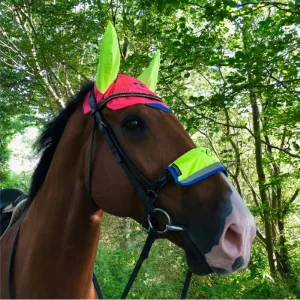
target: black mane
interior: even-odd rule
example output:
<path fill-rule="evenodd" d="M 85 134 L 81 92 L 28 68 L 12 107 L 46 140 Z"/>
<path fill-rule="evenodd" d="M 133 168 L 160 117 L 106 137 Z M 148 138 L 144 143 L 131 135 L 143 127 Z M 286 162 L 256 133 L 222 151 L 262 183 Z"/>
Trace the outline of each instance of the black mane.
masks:
<path fill-rule="evenodd" d="M 32 202 L 43 183 L 47 174 L 50 165 L 57 146 L 63 133 L 65 127 L 69 119 L 76 109 L 79 104 L 83 102 L 85 95 L 92 89 L 93 83 L 90 81 L 83 85 L 83 86 L 77 94 L 71 99 L 69 101 L 66 107 L 53 120 L 46 124 L 42 133 L 38 138 L 35 143 L 35 147 L 38 153 L 42 153 L 40 160 L 33 174 L 28 198 L 28 205 Z"/>

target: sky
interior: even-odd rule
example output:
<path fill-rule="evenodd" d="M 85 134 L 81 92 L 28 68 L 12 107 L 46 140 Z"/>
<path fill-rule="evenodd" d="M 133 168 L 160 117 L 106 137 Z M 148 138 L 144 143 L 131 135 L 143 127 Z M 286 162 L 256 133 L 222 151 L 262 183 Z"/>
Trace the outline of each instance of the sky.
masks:
<path fill-rule="evenodd" d="M 38 161 L 38 156 L 33 153 L 32 145 L 37 137 L 38 133 L 38 129 L 35 127 L 28 127 L 23 134 L 18 134 L 13 138 L 8 147 L 11 151 L 11 156 L 9 162 L 9 167 L 14 173 L 19 174 L 24 171 L 26 172 L 33 171 Z"/>

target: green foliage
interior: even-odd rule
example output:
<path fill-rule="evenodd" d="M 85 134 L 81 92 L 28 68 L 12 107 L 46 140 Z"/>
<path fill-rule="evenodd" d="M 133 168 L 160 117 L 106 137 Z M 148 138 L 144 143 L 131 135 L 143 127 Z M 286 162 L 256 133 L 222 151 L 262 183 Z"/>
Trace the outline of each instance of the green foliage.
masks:
<path fill-rule="evenodd" d="M 16 188 L 26 193 L 28 192 L 30 185 L 32 172 L 21 172 L 20 174 L 16 174 L 14 173 L 10 170 L 6 169 L 4 175 L 1 179 L 0 184 L 0 189 L 9 188 Z"/>
<path fill-rule="evenodd" d="M 116 26 L 121 54 L 121 73 L 136 76 L 148 65 L 156 49 L 160 49 L 162 58 L 158 84 L 158 92 L 170 106 L 199 146 L 210 146 L 228 168 L 231 179 L 240 192 L 255 216 L 258 227 L 258 237 L 253 249 L 252 260 L 248 270 L 226 277 L 216 277 L 194 278 L 190 292 L 191 298 L 299 298 L 299 280 L 296 275 L 300 273 L 299 248 L 300 222 L 299 183 L 300 115 L 299 86 L 299 3 L 287 0 L 277 1 L 198 0 L 192 1 L 148 0 L 94 1 L 76 0 L 36 1 L 6 0 L 0 2 L 0 177 L 1 187 L 28 185 L 28 180 L 11 174 L 7 164 L 9 157 L 8 144 L 15 133 L 24 131 L 24 127 L 43 124 L 57 113 L 83 81 L 94 77 L 100 42 L 109 19 Z M 123 236 L 124 229 L 107 217 L 97 259 L 100 267 L 95 267 L 107 297 L 119 297 L 142 244 L 143 235 L 132 223 L 129 227 L 133 230 Z M 131 297 L 178 297 L 184 277 L 185 264 L 182 252 L 165 241 L 159 241 L 134 286 Z"/>
<path fill-rule="evenodd" d="M 122 293 L 142 249 L 146 236 L 135 222 L 114 217 L 106 214 L 103 221 L 100 243 L 95 265 L 95 272 L 104 294 L 106 298 L 118 298 Z M 295 293 L 291 292 L 287 282 L 278 278 L 273 280 L 268 270 L 268 263 L 265 250 L 260 243 L 254 242 L 250 263 L 247 269 L 229 276 L 218 276 L 212 275 L 204 277 L 193 276 L 189 291 L 188 298 L 218 298 L 269 299 L 297 298 Z M 169 298 L 179 298 L 184 281 L 187 268 L 183 251 L 179 249 L 166 240 L 157 240 L 154 245 L 148 258 L 143 265 L 128 297 L 136 299 L 152 298 L 156 299 Z M 300 266 L 300 257 L 296 257 L 295 265 Z M 127 222 L 127 237 L 124 229 Z"/>

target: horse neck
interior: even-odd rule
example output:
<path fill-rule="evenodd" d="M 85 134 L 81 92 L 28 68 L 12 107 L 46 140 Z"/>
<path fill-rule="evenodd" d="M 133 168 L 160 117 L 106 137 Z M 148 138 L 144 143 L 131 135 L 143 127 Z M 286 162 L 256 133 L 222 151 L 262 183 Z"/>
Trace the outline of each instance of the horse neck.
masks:
<path fill-rule="evenodd" d="M 69 121 L 62 137 L 56 150 L 45 180 L 37 195 L 33 201 L 22 224 L 17 250 L 15 272 L 16 295 L 25 298 L 35 295 L 39 298 L 45 297 L 50 298 L 78 298 L 93 297 L 92 275 L 100 232 L 100 226 L 102 213 L 89 197 L 86 186 L 85 177 L 87 159 L 86 155 L 89 142 L 87 131 L 87 125 L 76 111 Z M 19 275 L 22 280 L 21 282 L 16 279 Z"/>

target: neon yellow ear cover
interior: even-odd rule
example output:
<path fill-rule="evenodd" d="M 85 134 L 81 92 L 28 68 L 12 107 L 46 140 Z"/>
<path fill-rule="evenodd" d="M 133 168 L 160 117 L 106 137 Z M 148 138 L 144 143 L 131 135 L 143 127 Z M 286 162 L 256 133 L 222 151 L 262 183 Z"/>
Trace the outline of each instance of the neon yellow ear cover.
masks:
<path fill-rule="evenodd" d="M 111 22 L 109 22 L 103 37 L 102 42 L 97 69 L 96 82 L 96 86 L 99 91 L 103 94 L 105 93 L 107 89 L 116 78 L 119 71 L 120 61 L 120 53 L 118 41 L 116 32 L 114 27 Z"/>
<path fill-rule="evenodd" d="M 161 51 L 157 50 L 148 68 L 145 70 L 143 72 L 138 78 L 140 80 L 144 83 L 145 83 L 148 88 L 152 91 L 155 92 L 157 83 L 159 67 L 160 63 L 160 52 Z"/>

